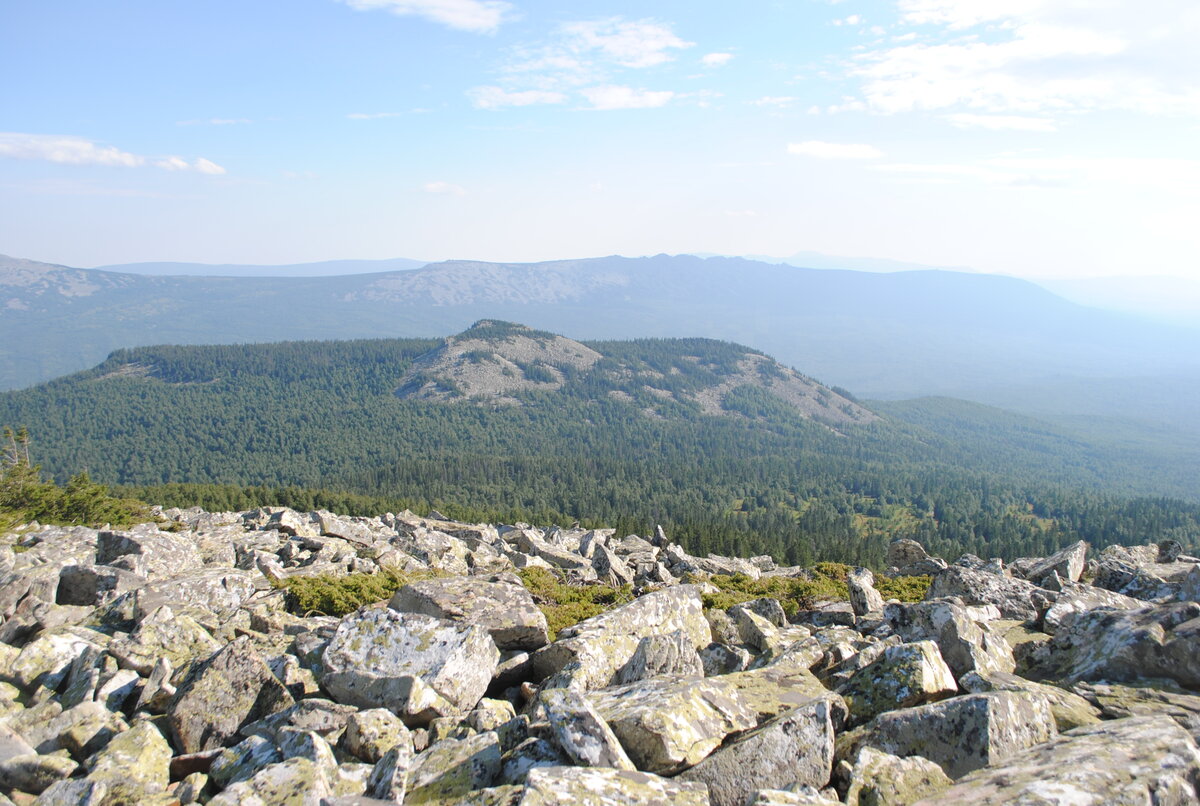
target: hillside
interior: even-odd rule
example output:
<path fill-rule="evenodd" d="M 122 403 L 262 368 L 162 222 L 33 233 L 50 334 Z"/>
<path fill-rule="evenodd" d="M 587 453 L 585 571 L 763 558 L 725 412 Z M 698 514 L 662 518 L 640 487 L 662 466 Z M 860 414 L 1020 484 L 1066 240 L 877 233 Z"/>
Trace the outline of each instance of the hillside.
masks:
<path fill-rule="evenodd" d="M 0 397 L 0 423 L 29 426 L 36 459 L 60 481 L 85 467 L 96 481 L 132 486 L 131 492 L 164 503 L 239 509 L 269 503 L 367 513 L 435 508 L 465 518 L 568 523 L 578 519 L 632 531 L 668 525 L 691 550 L 773 555 L 793 563 L 824 557 L 856 562 L 879 561 L 890 537 L 912 536 L 941 551 L 1004 555 L 1048 549 L 1080 536 L 1099 544 L 1173 536 L 1187 543 L 1200 534 L 1200 508 L 1195 487 L 1200 452 L 1155 453 L 1101 442 L 1064 426 L 969 404 L 877 405 L 884 417 L 749 348 L 703 339 L 583 343 L 492 320 L 448 340 L 378 340 L 120 350 L 92 370 Z"/>
<path fill-rule="evenodd" d="M 0 258 L 0 388 L 15 388 L 93 366 L 114 349 L 141 345 L 450 335 L 483 318 L 505 319 L 583 339 L 701 336 L 742 343 L 865 397 L 962 396 L 997 405 L 1006 389 L 1018 389 L 1002 402 L 1031 410 L 1043 403 L 1062 404 L 1052 413 L 1073 414 L 1082 399 L 1102 408 L 1106 394 L 1043 395 L 1041 385 L 1141 378 L 1138 388 L 1153 391 L 1160 377 L 1200 378 L 1200 337 L 1195 330 L 1174 329 L 1075 305 L 1033 284 L 1012 278 L 942 271 L 865 272 L 805 269 L 732 258 L 659 255 L 646 258 L 612 257 L 527 264 L 450 261 L 412 270 L 329 277 L 234 277 L 156 276 L 74 269 Z M 1174 397 L 1150 395 L 1121 410 L 1090 412 L 1180 425 L 1179 411 L 1200 407 L 1184 383 L 1161 387 Z"/>

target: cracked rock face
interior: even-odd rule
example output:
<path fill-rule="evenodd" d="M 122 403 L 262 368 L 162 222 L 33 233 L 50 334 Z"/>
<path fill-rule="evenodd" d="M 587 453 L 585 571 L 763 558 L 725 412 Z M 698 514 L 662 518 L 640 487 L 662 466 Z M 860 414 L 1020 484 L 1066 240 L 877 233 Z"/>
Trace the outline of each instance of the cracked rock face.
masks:
<path fill-rule="evenodd" d="M 548 644 L 548 629 L 546 619 L 527 590 L 519 584 L 485 581 L 472 578 L 451 578 L 416 581 L 400 589 L 389 602 L 389 608 L 401 612 L 417 613 L 445 620 L 474 624 L 485 627 L 500 650 L 534 650 Z"/>

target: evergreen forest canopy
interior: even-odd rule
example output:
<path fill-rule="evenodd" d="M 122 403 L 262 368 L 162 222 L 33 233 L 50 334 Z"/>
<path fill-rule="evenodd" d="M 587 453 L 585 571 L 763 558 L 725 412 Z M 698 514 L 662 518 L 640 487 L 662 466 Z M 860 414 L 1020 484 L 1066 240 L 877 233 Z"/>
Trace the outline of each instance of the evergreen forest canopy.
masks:
<path fill-rule="evenodd" d="M 395 393 L 415 360 L 443 343 L 420 338 L 193 347 L 168 346 L 118 350 L 99 367 L 29 389 L 0 395 L 0 422 L 29 428 L 35 459 L 60 482 L 82 470 L 125 495 L 160 504 L 234 510 L 272 503 L 358 514 L 434 509 L 465 520 L 601 525 L 646 535 L 657 523 L 692 553 L 770 554 L 788 565 L 827 560 L 880 566 L 890 538 L 912 536 L 940 555 L 1014 556 L 1044 554 L 1081 537 L 1097 546 L 1176 539 L 1193 548 L 1200 542 L 1200 499 L 1194 486 L 1195 460 L 1125 448 L 1064 427 L 960 401 L 934 399 L 868 405 L 884 417 L 871 423 L 830 427 L 807 417 L 763 386 L 743 382 L 723 395 L 723 417 L 703 413 L 695 395 L 725 378 L 753 350 L 703 338 L 586 343 L 604 357 L 589 370 L 558 370 L 561 387 L 514 391 L 518 405 L 500 405 L 480 397 L 450 403 L 403 399 Z M 501 341 L 513 334 L 503 322 L 471 335 Z M 551 378 L 550 369 L 533 361 L 521 370 L 532 380 Z M 485 349 L 465 357 L 480 364 L 492 359 Z"/>

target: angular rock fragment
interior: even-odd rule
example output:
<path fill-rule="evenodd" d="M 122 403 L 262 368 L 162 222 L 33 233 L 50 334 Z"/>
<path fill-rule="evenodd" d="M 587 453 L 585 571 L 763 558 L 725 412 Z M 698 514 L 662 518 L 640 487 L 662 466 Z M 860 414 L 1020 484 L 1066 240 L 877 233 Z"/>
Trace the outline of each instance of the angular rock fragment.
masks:
<path fill-rule="evenodd" d="M 534 650 L 548 643 L 547 621 L 528 591 L 520 585 L 464 577 L 423 580 L 404 585 L 392 598 L 388 607 L 399 612 L 418 613 L 435 618 L 479 625 L 487 629 L 500 650 Z"/>
<path fill-rule="evenodd" d="M 845 801 L 848 806 L 909 806 L 923 798 L 938 794 L 951 786 L 953 782 L 937 764 L 919 756 L 903 758 L 880 752 L 870 747 L 864 747 L 860 752 L 851 772 L 851 780 Z"/>
<path fill-rule="evenodd" d="M 740 806 L 758 789 L 781 789 L 798 785 L 823 787 L 829 782 L 834 758 L 834 732 L 829 701 L 815 700 L 809 704 L 791 710 L 748 733 L 739 736 L 678 776 L 677 780 L 704 783 L 708 787 L 711 803 L 715 806 Z"/>
<path fill-rule="evenodd" d="M 860 747 L 867 746 L 898 756 L 920 755 L 940 765 L 950 777 L 957 778 L 971 771 L 1000 762 L 1027 748 L 1054 738 L 1057 734 L 1048 703 L 1043 697 L 1023 692 L 1000 691 L 959 697 L 938 703 L 884 713 L 868 724 L 838 737 L 838 754 L 840 758 L 853 758 Z"/>
<path fill-rule="evenodd" d="M 937 643 L 943 659 L 957 677 L 975 669 L 982 672 L 999 671 L 1012 672 L 1015 667 L 1012 649 L 1004 637 L 986 623 L 975 620 L 970 609 L 952 602 L 938 601 L 927 601 L 911 604 L 890 604 L 885 607 L 885 618 L 895 633 L 906 641 L 932 640 Z"/>
<path fill-rule="evenodd" d="M 845 700 L 854 724 L 865 722 L 886 711 L 915 706 L 953 696 L 958 690 L 953 674 L 942 658 L 937 645 L 932 640 L 888 647 L 878 659 L 855 672 L 839 691 Z"/>
<path fill-rule="evenodd" d="M 390 711 L 381 708 L 364 710 L 351 714 L 346 723 L 346 728 L 339 743 L 339 747 L 365 763 L 376 764 L 389 750 L 404 743 L 411 749 L 412 739 L 410 732 L 401 720 Z"/>
<path fill-rule="evenodd" d="M 90 780 L 103 783 L 107 791 L 105 802 L 113 804 L 145 802 L 149 797 L 165 792 L 169 779 L 169 766 L 172 754 L 168 742 L 151 722 L 143 721 L 111 740 L 103 750 L 89 762 L 91 770 L 88 776 Z"/>
<path fill-rule="evenodd" d="M 530 771 L 519 806 L 624 806 L 637 803 L 641 806 L 707 806 L 710 802 L 704 785 L 663 778 L 650 774 L 601 768 L 559 767 L 540 767 Z"/>
<path fill-rule="evenodd" d="M 1025 750 L 966 776 L 941 793 L 920 802 L 921 806 L 1000 806 L 1004 804 L 1070 804 L 1074 806 L 1101 806 L 1105 804 L 1155 804 L 1159 806 L 1183 806 L 1200 801 L 1200 752 L 1189 734 L 1166 717 L 1131 717 L 1078 728 L 1045 743 Z"/>
<path fill-rule="evenodd" d="M 306 758 L 294 758 L 265 767 L 248 780 L 234 784 L 207 802 L 212 806 L 249 806 L 256 803 L 265 806 L 321 806 L 323 800 L 334 794 L 322 769 Z"/>
<path fill-rule="evenodd" d="M 847 578 L 851 606 L 856 616 L 882 613 L 884 605 L 883 599 L 874 586 L 874 576 L 870 570 L 866 568 L 858 567 L 851 570 Z"/>
<path fill-rule="evenodd" d="M 1058 731 L 1062 732 L 1100 721 L 1100 710 L 1092 705 L 1084 697 L 1058 687 L 1027 680 L 1019 675 L 1002 672 L 981 673 L 971 672 L 961 678 L 960 683 L 964 691 L 972 693 L 981 693 L 989 691 L 1022 691 L 1043 696 L 1048 702 Z"/>
<path fill-rule="evenodd" d="M 221 747 L 237 734 L 242 726 L 293 705 L 293 698 L 274 676 L 265 662 L 252 647 L 247 639 L 241 638 L 229 644 L 194 669 L 180 687 L 168 715 L 176 746 L 181 752 L 192 753 Z"/>
<path fill-rule="evenodd" d="M 630 760 L 613 731 L 584 695 L 572 689 L 547 689 L 542 692 L 539 699 L 547 717 L 556 743 L 574 763 L 584 766 L 634 770 L 634 765 Z"/>
<path fill-rule="evenodd" d="M 969 605 L 992 605 L 998 608 L 1002 617 L 1023 620 L 1037 619 L 1055 599 L 1056 594 L 1027 581 L 956 566 L 951 566 L 934 577 L 927 594 L 927 599 L 957 597 Z"/>
<path fill-rule="evenodd" d="M 488 732 L 460 740 L 448 739 L 439 742 L 415 757 L 408 775 L 408 789 L 403 801 L 407 804 L 438 803 L 453 803 L 471 791 L 488 787 L 495 783 L 500 773 L 501 753 L 499 742 L 495 732 Z"/>
<path fill-rule="evenodd" d="M 697 677 L 704 677 L 704 666 L 688 635 L 679 629 L 667 635 L 653 635 L 642 639 L 630 660 L 618 671 L 613 682 L 618 685 L 630 683 L 660 675 L 677 675 Z"/>
<path fill-rule="evenodd" d="M 369 708 L 382 706 L 395 712 L 411 726 L 424 725 L 437 716 L 462 716 L 482 698 L 498 664 L 500 654 L 487 630 L 481 626 L 444 621 L 418 614 L 376 608 L 360 611 L 344 618 L 322 655 L 321 683 L 338 702 Z"/>

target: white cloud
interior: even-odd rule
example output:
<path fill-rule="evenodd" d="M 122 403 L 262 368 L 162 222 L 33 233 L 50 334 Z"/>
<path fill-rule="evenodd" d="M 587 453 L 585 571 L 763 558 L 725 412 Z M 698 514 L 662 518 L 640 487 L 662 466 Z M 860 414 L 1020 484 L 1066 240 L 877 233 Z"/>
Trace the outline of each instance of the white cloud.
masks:
<path fill-rule="evenodd" d="M 70 165 L 93 165 L 115 167 L 142 167 L 148 165 L 171 171 L 192 170 L 207 174 L 225 174 L 224 168 L 204 158 L 199 158 L 192 162 L 178 156 L 147 157 L 126 152 L 111 146 L 102 145 L 82 137 L 63 135 L 47 135 L 23 133 L 0 133 L 0 156 L 21 159 L 38 160 Z"/>
<path fill-rule="evenodd" d="M 592 110 L 611 110 L 657 108 L 669 103 L 676 93 L 670 91 L 653 91 L 642 89 L 636 89 L 626 86 L 607 85 L 583 89 L 581 92 L 591 105 Z"/>
<path fill-rule="evenodd" d="M 852 159 L 857 160 L 882 158 L 883 154 L 880 150 L 872 146 L 863 144 L 849 144 L 831 143 L 820 141 L 806 141 L 787 145 L 787 153 L 824 159 Z"/>
<path fill-rule="evenodd" d="M 567 46 L 577 53 L 599 52 L 618 65 L 633 68 L 645 68 L 671 61 L 673 57 L 670 51 L 692 47 L 694 43 L 686 42 L 674 34 L 668 26 L 651 20 L 627 21 L 616 17 L 608 19 L 567 23 L 561 29 L 567 40 Z"/>
<path fill-rule="evenodd" d="M 560 92 L 539 90 L 508 91 L 498 86 L 489 85 L 474 88 L 468 91 L 468 95 L 477 108 L 486 109 L 497 109 L 507 107 L 518 107 L 534 105 L 561 104 L 566 100 L 566 95 Z"/>
<path fill-rule="evenodd" d="M 718 67 L 723 66 L 728 63 L 733 59 L 733 54 L 721 52 L 715 52 L 704 55 L 700 60 L 705 66 Z"/>
<path fill-rule="evenodd" d="M 1200 115 L 1200 50 L 1194 46 L 1200 34 L 1200 7 L 1192 0 L 1143 0 L 1137 4 L 1102 0 L 897 0 L 902 27 L 921 27 L 921 32 L 907 31 L 908 42 L 870 49 L 855 58 L 848 74 L 861 82 L 861 98 L 871 110 L 882 113 L 959 109 L 973 112 L 1029 116 L 1097 110 L 1122 110 L 1150 114 Z"/>
<path fill-rule="evenodd" d="M 499 0 L 340 0 L 356 10 L 385 10 L 399 16 L 416 16 L 454 29 L 478 33 L 490 33 L 496 31 L 513 7 L 510 3 Z"/>
<path fill-rule="evenodd" d="M 384 119 L 401 117 L 403 113 L 395 112 L 382 112 L 378 113 L 351 113 L 346 115 L 347 119 L 354 120 L 367 120 Z"/>
<path fill-rule="evenodd" d="M 958 128 L 981 128 L 991 130 L 1009 130 L 1039 132 L 1053 132 L 1058 129 L 1053 119 L 1011 115 L 984 115 L 965 113 L 958 113 L 945 116 L 947 120 Z"/>
<path fill-rule="evenodd" d="M 461 186 L 451 183 L 443 181 L 435 181 L 424 184 L 423 189 L 426 193 L 436 194 L 461 196 L 466 195 L 467 191 Z"/>
<path fill-rule="evenodd" d="M 857 14 L 853 14 L 841 19 L 835 19 L 832 24 L 835 26 L 855 26 L 860 24 L 865 20 L 862 16 Z"/>

